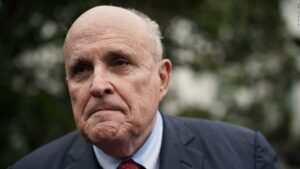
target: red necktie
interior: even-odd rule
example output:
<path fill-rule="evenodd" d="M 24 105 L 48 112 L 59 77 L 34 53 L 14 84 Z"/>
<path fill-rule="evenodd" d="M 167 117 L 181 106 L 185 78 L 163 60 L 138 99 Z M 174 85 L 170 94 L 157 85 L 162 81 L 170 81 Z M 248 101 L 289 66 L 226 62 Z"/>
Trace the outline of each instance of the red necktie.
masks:
<path fill-rule="evenodd" d="M 133 161 L 134 160 L 128 159 L 130 160 L 126 160 L 121 163 L 118 168 L 119 169 L 141 169 L 145 168 L 141 166 Z"/>

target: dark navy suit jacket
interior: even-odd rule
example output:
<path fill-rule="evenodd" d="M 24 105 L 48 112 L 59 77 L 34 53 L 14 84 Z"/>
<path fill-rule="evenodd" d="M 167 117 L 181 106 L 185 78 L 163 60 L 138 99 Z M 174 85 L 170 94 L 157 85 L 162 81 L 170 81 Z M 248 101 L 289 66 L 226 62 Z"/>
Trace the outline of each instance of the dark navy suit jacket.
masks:
<path fill-rule="evenodd" d="M 160 169 L 280 169 L 275 153 L 262 135 L 249 129 L 219 122 L 195 119 L 175 117 L 163 115 L 164 126 L 162 147 L 160 155 Z M 20 160 L 10 167 L 10 169 L 102 169 L 98 163 L 95 156 L 91 145 L 84 141 L 77 131 L 75 131 L 67 135 L 40 148 Z"/>

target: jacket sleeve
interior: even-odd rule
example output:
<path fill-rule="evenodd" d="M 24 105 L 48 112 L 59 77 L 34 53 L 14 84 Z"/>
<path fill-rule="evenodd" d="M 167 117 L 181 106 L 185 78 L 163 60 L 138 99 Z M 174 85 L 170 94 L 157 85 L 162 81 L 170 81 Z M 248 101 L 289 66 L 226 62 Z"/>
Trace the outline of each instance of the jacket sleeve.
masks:
<path fill-rule="evenodd" d="M 261 133 L 257 132 L 255 134 L 255 169 L 280 169 L 280 167 L 276 154 L 270 145 Z"/>

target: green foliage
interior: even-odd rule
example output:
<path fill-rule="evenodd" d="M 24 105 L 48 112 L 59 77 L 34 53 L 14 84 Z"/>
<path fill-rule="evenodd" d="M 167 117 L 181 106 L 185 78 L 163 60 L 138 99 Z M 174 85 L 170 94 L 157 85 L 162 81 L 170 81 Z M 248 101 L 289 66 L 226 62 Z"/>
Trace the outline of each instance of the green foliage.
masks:
<path fill-rule="evenodd" d="M 0 168 L 5 168 L 21 157 L 43 144 L 75 128 L 68 96 L 64 85 L 63 64 L 58 60 L 55 67 L 49 67 L 49 86 L 43 86 L 43 76 L 38 71 L 34 64 L 22 65 L 22 58 L 45 54 L 50 47 L 59 48 L 60 53 L 58 58 L 62 56 L 61 48 L 65 34 L 72 21 L 84 11 L 96 5 L 105 4 L 119 5 L 143 11 L 159 23 L 163 32 L 164 37 L 165 55 L 170 57 L 176 67 L 187 66 L 198 74 L 209 72 L 215 75 L 218 80 L 218 93 L 215 99 L 224 106 L 223 114 L 214 114 L 213 108 L 215 104 L 209 109 L 191 105 L 181 110 L 178 115 L 227 121 L 233 123 L 243 125 L 263 132 L 274 146 L 279 154 L 281 161 L 287 166 L 300 167 L 300 148 L 299 138 L 294 136 L 291 131 L 291 125 L 294 117 L 291 100 L 292 88 L 299 82 L 299 39 L 292 36 L 287 32 L 280 13 L 280 2 L 272 0 L 261 1 L 215 0 L 195 0 L 175 1 L 148 0 L 144 1 L 96 0 L 86 1 L 76 0 L 72 1 L 62 0 L 43 1 L 39 0 L 30 0 L 25 2 L 20 0 L 2 0 L 0 4 L 0 86 L 1 122 L 0 135 Z M 182 20 L 191 23 L 191 37 L 186 38 L 187 42 L 179 43 L 177 34 L 170 35 L 172 24 Z M 249 106 L 240 106 L 235 97 L 236 90 L 245 91 L 249 90 L 254 98 Z M 191 61 L 181 60 L 176 54 L 178 49 L 190 52 L 195 56 Z M 199 50 L 195 44 L 200 40 L 204 40 L 206 47 Z M 58 83 L 58 90 L 49 90 L 55 87 L 56 83 L 50 85 L 50 79 Z"/>

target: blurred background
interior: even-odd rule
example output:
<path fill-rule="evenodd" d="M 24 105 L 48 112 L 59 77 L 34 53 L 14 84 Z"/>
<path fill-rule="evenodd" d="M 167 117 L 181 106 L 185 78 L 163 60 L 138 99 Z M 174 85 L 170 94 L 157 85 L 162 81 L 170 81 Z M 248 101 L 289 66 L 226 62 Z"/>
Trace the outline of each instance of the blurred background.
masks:
<path fill-rule="evenodd" d="M 75 128 L 69 100 L 64 81 L 64 72 L 62 50 L 62 46 L 65 34 L 71 23 L 84 11 L 96 5 L 108 4 L 137 9 L 144 12 L 159 23 L 163 33 L 164 55 L 172 60 L 174 64 L 170 93 L 160 107 L 166 113 L 182 116 L 189 116 L 224 121 L 249 127 L 262 132 L 270 142 L 278 154 L 283 169 L 300 169 L 300 0 L 151 0 L 138 1 L 130 0 L 125 2 L 120 0 L 91 0 L 87 1 L 77 0 L 0 0 L 0 132 L 0 168 L 5 168 L 21 157 L 38 147 L 70 131 Z"/>

